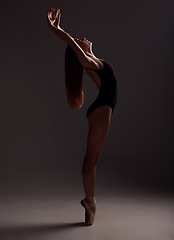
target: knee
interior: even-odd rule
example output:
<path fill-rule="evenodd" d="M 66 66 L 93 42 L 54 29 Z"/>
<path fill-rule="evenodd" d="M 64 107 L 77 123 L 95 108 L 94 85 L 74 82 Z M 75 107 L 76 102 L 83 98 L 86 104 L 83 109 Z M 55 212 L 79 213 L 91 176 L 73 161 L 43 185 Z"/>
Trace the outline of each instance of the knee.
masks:
<path fill-rule="evenodd" d="M 89 170 L 90 171 L 94 168 L 95 168 L 99 159 L 100 153 L 101 155 L 101 150 L 97 150 L 99 151 L 92 152 L 88 153 L 90 152 L 87 152 L 84 159 L 84 163 L 82 168 L 82 172 L 85 172 Z"/>
<path fill-rule="evenodd" d="M 97 162 L 101 153 L 101 150 L 97 150 L 90 152 L 86 152 L 85 156 L 85 160 L 90 164 L 90 163 L 95 165 Z"/>

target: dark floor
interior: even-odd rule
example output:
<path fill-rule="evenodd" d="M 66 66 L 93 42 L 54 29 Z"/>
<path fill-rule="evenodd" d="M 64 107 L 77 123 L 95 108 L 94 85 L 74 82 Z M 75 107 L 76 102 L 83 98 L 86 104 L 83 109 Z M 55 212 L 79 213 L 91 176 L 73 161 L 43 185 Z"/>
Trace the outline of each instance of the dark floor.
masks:
<path fill-rule="evenodd" d="M 144 194 L 135 191 L 131 194 L 122 193 L 114 194 L 98 194 L 97 199 L 97 212 L 95 222 L 93 226 L 88 227 L 84 225 L 84 210 L 80 204 L 81 194 L 79 193 L 59 196 L 55 194 L 47 194 L 39 196 L 39 194 L 32 195 L 22 194 L 24 195 L 3 196 L 0 202 L 0 239 L 5 240 L 73 240 L 71 239 L 95 240 L 99 239 L 108 240 L 174 240 L 174 203 L 173 198 L 168 195 L 162 195 Z"/>

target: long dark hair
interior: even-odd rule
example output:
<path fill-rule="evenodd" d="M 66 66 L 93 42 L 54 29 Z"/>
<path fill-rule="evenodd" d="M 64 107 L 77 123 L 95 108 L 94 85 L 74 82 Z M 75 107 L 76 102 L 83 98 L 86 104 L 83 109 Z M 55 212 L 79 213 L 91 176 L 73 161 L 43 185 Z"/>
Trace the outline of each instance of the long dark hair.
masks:
<path fill-rule="evenodd" d="M 76 55 L 72 49 L 68 46 L 67 45 L 65 52 L 65 83 L 66 87 L 67 99 L 68 103 L 73 110 L 77 109 L 81 107 L 82 107 L 84 100 L 84 96 L 82 88 L 82 87 L 83 67 L 79 61 Z"/>

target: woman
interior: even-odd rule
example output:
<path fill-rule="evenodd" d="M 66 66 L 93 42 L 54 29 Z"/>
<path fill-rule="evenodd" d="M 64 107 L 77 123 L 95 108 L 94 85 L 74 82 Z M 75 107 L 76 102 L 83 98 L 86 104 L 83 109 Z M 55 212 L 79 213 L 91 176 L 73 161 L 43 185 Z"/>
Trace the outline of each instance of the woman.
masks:
<path fill-rule="evenodd" d="M 93 104 L 89 108 L 87 112 L 87 116 L 89 128 L 86 152 L 82 168 L 82 177 L 86 197 L 81 201 L 81 205 L 85 208 L 85 222 L 90 225 L 92 225 L 94 221 L 96 209 L 95 189 L 96 175 L 96 166 L 106 138 L 109 130 L 111 115 L 115 107 L 117 94 L 117 81 L 114 75 L 114 73 L 110 64 L 103 60 L 96 57 L 92 51 L 92 43 L 85 38 L 79 39 L 75 39 L 63 30 L 60 26 L 60 20 L 61 16 L 60 9 L 56 10 L 52 8 L 47 15 L 49 27 L 67 44 L 65 59 L 65 77 L 68 102 L 72 109 L 80 108 L 83 104 L 82 78 L 83 70 L 84 68 L 96 85 L 99 90 L 99 94 Z"/>

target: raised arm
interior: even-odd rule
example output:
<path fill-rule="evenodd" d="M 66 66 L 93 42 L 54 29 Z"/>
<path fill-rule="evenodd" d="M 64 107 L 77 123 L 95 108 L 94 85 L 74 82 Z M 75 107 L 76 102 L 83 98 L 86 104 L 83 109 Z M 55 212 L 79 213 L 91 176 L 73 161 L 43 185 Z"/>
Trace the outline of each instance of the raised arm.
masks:
<path fill-rule="evenodd" d="M 93 59 L 86 55 L 82 48 L 78 45 L 72 36 L 63 30 L 60 26 L 60 20 L 61 16 L 60 9 L 57 9 L 56 14 L 54 14 L 52 13 L 56 10 L 52 8 L 47 14 L 48 22 L 49 27 L 55 32 L 57 36 L 65 42 L 72 48 L 76 55 L 83 67 L 88 68 L 92 68 L 96 67 L 97 64 Z"/>

